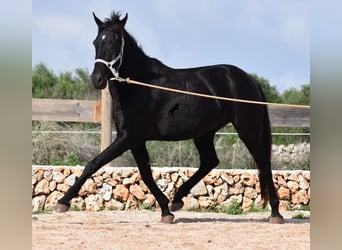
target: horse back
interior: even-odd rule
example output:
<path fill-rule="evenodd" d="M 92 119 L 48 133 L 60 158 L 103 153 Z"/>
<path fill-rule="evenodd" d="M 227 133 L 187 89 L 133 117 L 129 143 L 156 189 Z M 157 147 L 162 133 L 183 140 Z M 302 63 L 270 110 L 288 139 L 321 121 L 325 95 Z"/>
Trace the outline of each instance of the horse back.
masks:
<path fill-rule="evenodd" d="M 202 135 L 210 131 L 216 131 L 230 122 L 234 123 L 237 119 L 241 119 L 241 115 L 254 118 L 259 109 L 252 105 L 188 95 L 138 86 L 127 86 L 122 88 L 131 88 L 131 94 L 125 94 L 125 98 L 121 98 L 119 106 L 123 109 L 116 116 L 120 116 L 119 123 L 125 125 L 135 137 L 139 137 L 144 136 L 146 140 L 180 140 L 194 138 Z M 192 92 L 216 96 L 262 101 L 262 97 L 259 86 L 251 76 L 242 70 L 235 66 L 229 65 L 214 65 L 211 66 L 183 69 L 173 69 L 165 66 L 155 67 L 152 76 L 145 80 L 152 84 Z"/>

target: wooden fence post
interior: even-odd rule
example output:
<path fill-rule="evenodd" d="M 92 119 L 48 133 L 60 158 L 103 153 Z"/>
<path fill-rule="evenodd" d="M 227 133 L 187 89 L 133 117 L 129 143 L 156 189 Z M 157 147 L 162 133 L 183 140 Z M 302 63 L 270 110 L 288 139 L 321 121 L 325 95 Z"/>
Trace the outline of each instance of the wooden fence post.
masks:
<path fill-rule="evenodd" d="M 113 110 L 112 103 L 112 99 L 109 91 L 109 87 L 107 83 L 107 87 L 101 91 L 101 152 L 109 146 L 112 142 L 112 114 Z"/>

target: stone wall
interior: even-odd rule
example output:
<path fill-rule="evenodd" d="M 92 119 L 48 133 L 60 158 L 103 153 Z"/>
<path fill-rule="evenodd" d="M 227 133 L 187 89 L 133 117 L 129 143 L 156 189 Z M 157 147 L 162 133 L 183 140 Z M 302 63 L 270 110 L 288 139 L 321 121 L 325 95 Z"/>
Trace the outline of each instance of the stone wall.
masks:
<path fill-rule="evenodd" d="M 277 145 L 273 144 L 272 147 L 272 166 L 274 166 L 281 167 L 282 165 L 289 166 L 294 166 L 298 167 L 309 166 L 310 164 L 310 143 L 305 142 L 303 143 L 297 144 L 281 145 Z"/>
<path fill-rule="evenodd" d="M 103 167 L 90 178 L 86 182 L 82 187 L 77 198 L 72 199 L 71 206 L 81 210 L 97 211 L 105 209 L 116 209 L 120 210 L 142 208 L 158 208 L 157 202 L 141 179 L 137 168 L 121 168 Z M 253 207 L 258 209 L 262 207 L 258 178 L 256 170 L 230 170 L 214 169 L 193 188 L 188 196 L 183 199 L 185 204 L 184 209 L 213 209 L 219 205 L 229 206 L 231 200 L 236 200 L 245 212 Z M 32 166 L 32 210 L 51 210 L 54 205 L 82 173 L 84 167 L 66 167 Z M 310 203 L 310 171 L 273 171 L 273 178 L 280 200 L 280 210 L 294 209 Z M 166 196 L 172 199 L 177 189 L 195 172 L 196 168 L 152 168 L 153 178 Z"/>

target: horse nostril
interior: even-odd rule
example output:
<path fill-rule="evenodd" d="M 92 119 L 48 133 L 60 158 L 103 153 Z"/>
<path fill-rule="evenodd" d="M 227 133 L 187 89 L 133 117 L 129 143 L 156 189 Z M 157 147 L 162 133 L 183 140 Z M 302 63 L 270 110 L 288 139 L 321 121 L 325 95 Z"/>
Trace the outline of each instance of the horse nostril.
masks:
<path fill-rule="evenodd" d="M 91 76 L 91 80 L 94 86 L 98 87 L 102 85 L 103 83 L 103 78 L 101 74 L 92 74 Z"/>
<path fill-rule="evenodd" d="M 102 75 L 99 75 L 97 80 L 98 86 L 102 85 L 103 81 L 103 79 Z"/>

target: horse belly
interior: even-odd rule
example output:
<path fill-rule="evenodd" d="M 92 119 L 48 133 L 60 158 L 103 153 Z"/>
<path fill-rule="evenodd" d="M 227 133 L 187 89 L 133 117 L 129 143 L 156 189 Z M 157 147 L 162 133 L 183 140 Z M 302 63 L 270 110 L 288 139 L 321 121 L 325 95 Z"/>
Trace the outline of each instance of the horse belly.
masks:
<path fill-rule="evenodd" d="M 204 104 L 191 102 L 189 103 L 179 103 L 175 104 L 165 111 L 159 114 L 158 129 L 159 139 L 164 140 L 181 140 L 194 138 L 202 135 L 216 128 L 221 124 L 225 124 L 229 121 L 226 121 L 228 117 L 224 118 L 221 114 L 222 113 L 218 106 L 206 102 L 202 103 Z"/>

